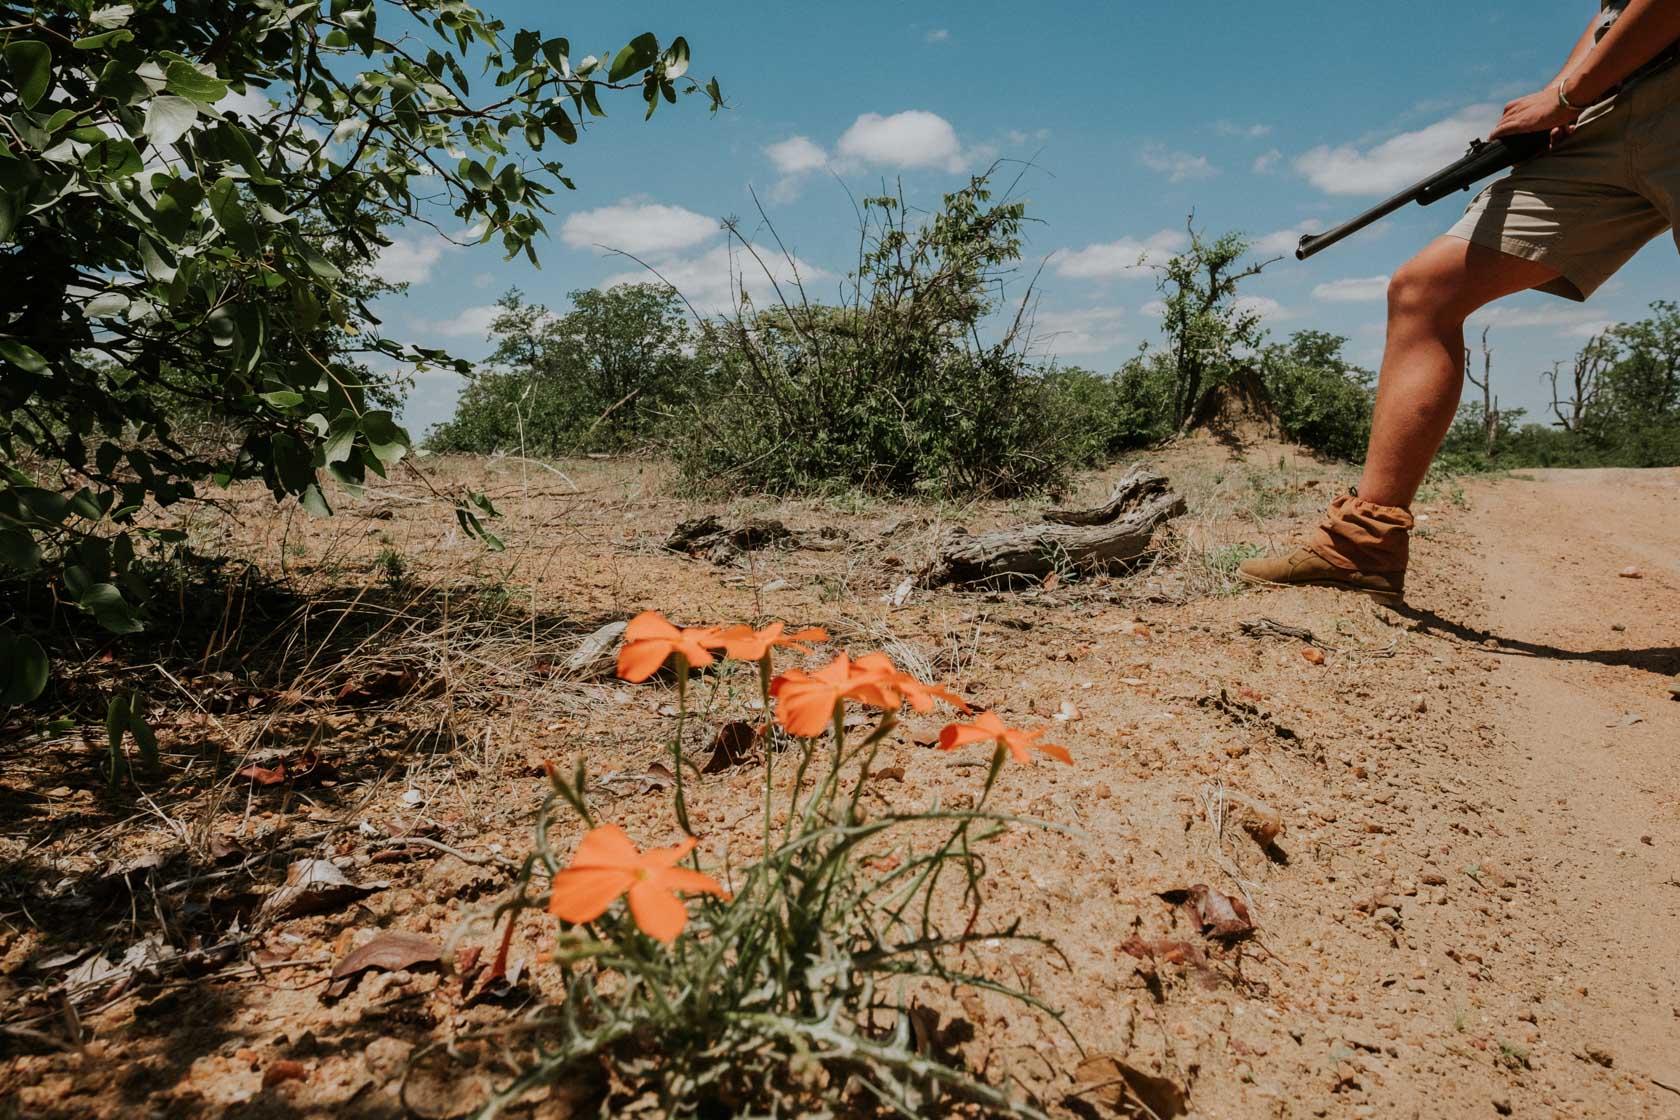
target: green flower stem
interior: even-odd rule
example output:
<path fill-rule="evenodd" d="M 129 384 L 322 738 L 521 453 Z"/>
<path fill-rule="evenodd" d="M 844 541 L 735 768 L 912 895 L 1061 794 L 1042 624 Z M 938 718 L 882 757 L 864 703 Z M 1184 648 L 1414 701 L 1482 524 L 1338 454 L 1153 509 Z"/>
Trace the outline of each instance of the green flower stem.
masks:
<path fill-rule="evenodd" d="M 675 808 L 679 826 L 686 835 L 694 836 L 688 816 L 684 786 L 684 759 L 683 744 L 687 713 L 686 698 L 688 677 L 690 669 L 689 662 L 683 653 L 677 652 L 673 654 L 678 702 L 678 718 L 673 747 L 674 796 Z"/>

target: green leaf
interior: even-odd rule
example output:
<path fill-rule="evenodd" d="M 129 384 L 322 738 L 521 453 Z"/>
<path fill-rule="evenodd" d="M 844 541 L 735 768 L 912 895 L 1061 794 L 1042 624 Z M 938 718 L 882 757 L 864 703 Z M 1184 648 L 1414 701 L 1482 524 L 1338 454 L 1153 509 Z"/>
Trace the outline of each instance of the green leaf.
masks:
<path fill-rule="evenodd" d="M 38 568 L 42 559 L 42 551 L 32 535 L 23 529 L 7 528 L 0 530 L 0 566 L 21 573 L 31 572 Z"/>
<path fill-rule="evenodd" d="M 17 634 L 6 628 L 0 627 L 0 705 L 13 706 L 32 702 L 44 692 L 49 675 L 49 662 L 41 646 L 32 638 Z"/>
<path fill-rule="evenodd" d="M 274 407 L 280 409 L 288 409 L 300 404 L 306 399 L 303 394 L 290 390 L 273 391 L 259 394 L 262 399 Z"/>
<path fill-rule="evenodd" d="M 122 695 L 113 697 L 108 703 L 107 714 L 105 723 L 109 750 L 113 757 L 120 754 L 124 734 L 128 728 L 129 716 L 129 697 Z"/>
<path fill-rule="evenodd" d="M 652 65 L 659 56 L 659 47 L 657 39 L 652 33 L 645 33 L 638 36 L 618 52 L 613 59 L 609 72 L 609 81 L 617 82 Z"/>
<path fill-rule="evenodd" d="M 84 50 L 93 50 L 102 49 L 118 45 L 130 41 L 134 38 L 134 33 L 126 29 L 117 29 L 73 40 L 73 44 L 76 48 Z"/>
<path fill-rule="evenodd" d="M 31 40 L 21 40 L 7 45 L 3 51 L 11 83 L 18 92 L 19 99 L 25 108 L 33 109 L 46 93 L 52 81 L 52 57 L 50 48 L 45 43 Z"/>
<path fill-rule="evenodd" d="M 690 62 L 690 50 L 685 38 L 678 36 L 662 56 L 665 66 L 664 78 L 669 81 L 679 78 L 686 73 Z"/>
<path fill-rule="evenodd" d="M 256 256 L 262 249 L 255 229 L 243 210 L 236 183 L 232 178 L 223 177 L 208 191 L 208 201 L 212 214 L 237 247 L 248 256 Z"/>
<path fill-rule="evenodd" d="M 25 372 L 32 373 L 42 373 L 47 367 L 46 360 L 37 352 L 25 344 L 8 339 L 0 339 L 0 356 Z"/>
<path fill-rule="evenodd" d="M 55 526 L 61 523 L 69 511 L 69 500 L 59 493 L 38 487 L 17 487 L 14 492 L 30 514 L 41 521 Z"/>
<path fill-rule="evenodd" d="M 170 62 L 165 74 L 165 86 L 170 92 L 205 105 L 213 105 L 224 97 L 228 91 L 227 83 L 217 78 L 203 74 L 189 63 L 179 60 Z"/>
<path fill-rule="evenodd" d="M 409 434 L 393 420 L 391 413 L 384 411 L 376 411 L 365 414 L 362 419 L 361 428 L 370 449 L 381 462 L 391 466 L 400 461 L 408 451 L 411 444 Z"/>
<path fill-rule="evenodd" d="M 304 490 L 299 499 L 301 507 L 312 516 L 321 517 L 332 517 L 332 510 L 318 484 L 311 484 Z"/>
<path fill-rule="evenodd" d="M 320 448 L 324 463 L 329 467 L 348 460 L 354 448 L 354 442 L 357 431 L 357 425 L 353 417 L 347 420 L 335 420 Z"/>
<path fill-rule="evenodd" d="M 574 124 L 561 105 L 553 105 L 544 120 L 545 126 L 567 145 L 577 142 L 578 134 Z"/>
<path fill-rule="evenodd" d="M 184 97 L 168 95 L 161 95 L 152 99 L 147 108 L 143 126 L 143 132 L 154 147 L 170 147 L 193 128 L 198 118 L 198 107 L 194 102 Z"/>
<path fill-rule="evenodd" d="M 115 586 L 109 583 L 98 583 L 90 587 L 83 593 L 78 602 L 82 608 L 92 614 L 101 626 L 114 634 L 130 634 L 142 631 L 145 627 L 137 618 L 133 609 Z"/>

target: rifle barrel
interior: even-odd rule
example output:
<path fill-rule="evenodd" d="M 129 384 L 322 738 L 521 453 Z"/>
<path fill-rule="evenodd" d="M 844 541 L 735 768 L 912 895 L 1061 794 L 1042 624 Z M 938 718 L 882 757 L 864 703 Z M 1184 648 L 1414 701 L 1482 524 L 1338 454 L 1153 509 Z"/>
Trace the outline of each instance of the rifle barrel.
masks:
<path fill-rule="evenodd" d="M 1351 220 L 1323 233 L 1304 235 L 1296 248 L 1296 259 L 1304 260 L 1415 201 L 1427 206 L 1480 180 L 1539 154 L 1549 147 L 1549 133 L 1537 132 L 1518 135 L 1487 142 L 1477 141 L 1472 144 L 1468 153 L 1456 162 L 1418 182 Z"/>

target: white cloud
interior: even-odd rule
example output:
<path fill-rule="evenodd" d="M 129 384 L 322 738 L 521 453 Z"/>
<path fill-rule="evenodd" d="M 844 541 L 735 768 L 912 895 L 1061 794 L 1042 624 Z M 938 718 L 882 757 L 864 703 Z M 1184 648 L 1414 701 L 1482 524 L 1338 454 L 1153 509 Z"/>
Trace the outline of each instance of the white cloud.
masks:
<path fill-rule="evenodd" d="M 440 235 L 425 230 L 410 234 L 398 234 L 393 239 L 393 243 L 380 251 L 376 267 L 382 278 L 393 283 L 423 284 L 431 278 L 434 268 L 452 245 Z"/>
<path fill-rule="evenodd" d="M 1577 323 L 1558 332 L 1561 336 L 1584 339 L 1592 339 L 1605 332 L 1623 325 L 1620 320 L 1598 320 Z"/>
<path fill-rule="evenodd" d="M 1078 250 L 1060 250 L 1055 257 L 1055 271 L 1065 277 L 1090 279 L 1143 276 L 1152 265 L 1164 263 L 1167 258 L 1185 248 L 1189 241 L 1183 231 L 1164 229 L 1144 239 L 1124 238 L 1113 242 L 1094 244 Z"/>
<path fill-rule="evenodd" d="M 1483 136 L 1498 115 L 1498 106 L 1477 103 L 1420 130 L 1402 133 L 1365 150 L 1350 145 L 1335 147 L 1319 146 L 1297 157 L 1293 165 L 1317 188 L 1331 195 L 1377 195 L 1397 191 L 1462 157 L 1470 137 Z"/>
<path fill-rule="evenodd" d="M 1221 120 L 1215 124 L 1216 131 L 1223 136 L 1251 139 L 1259 139 L 1270 135 L 1273 130 L 1270 125 L 1257 123 L 1248 125 L 1244 125 L 1226 120 Z"/>
<path fill-rule="evenodd" d="M 763 266 L 734 242 L 713 248 L 699 255 L 656 262 L 660 275 L 683 295 L 700 313 L 708 315 L 730 312 L 735 306 L 739 292 L 744 288 L 757 308 L 769 308 L 778 303 L 772 277 L 790 303 L 797 303 L 799 296 L 794 286 L 795 272 L 814 302 L 818 295 L 811 286 L 833 278 L 833 274 L 795 256 L 792 267 L 776 250 L 759 247 L 758 254 Z M 599 286 L 605 290 L 622 284 L 657 283 L 660 278 L 639 268 L 607 277 Z"/>
<path fill-rule="evenodd" d="M 1296 317 L 1296 313 L 1282 305 L 1274 299 L 1262 296 L 1242 296 L 1233 301 L 1233 305 L 1237 310 L 1255 313 L 1262 319 L 1268 321 L 1284 320 Z"/>
<path fill-rule="evenodd" d="M 1482 308 L 1470 316 L 1468 325 L 1477 330 L 1486 327 L 1502 329 L 1554 328 L 1559 336 L 1580 337 L 1592 333 L 1592 328 L 1601 328 L 1606 324 L 1601 309 L 1554 301 L 1556 305 L 1521 307 L 1495 305 Z"/>
<path fill-rule="evenodd" d="M 1045 354 L 1052 356 L 1082 355 L 1106 352 L 1118 346 L 1126 339 L 1122 323 L 1125 317 L 1124 309 L 1098 307 L 1068 311 L 1038 312 L 1034 318 L 1034 341 Z"/>
<path fill-rule="evenodd" d="M 449 319 L 428 322 L 416 325 L 435 334 L 448 337 L 471 337 L 481 339 L 488 337 L 491 324 L 501 310 L 498 306 L 492 304 L 466 307 Z"/>
<path fill-rule="evenodd" d="M 1146 302 L 1139 308 L 1140 314 L 1154 318 L 1160 318 L 1166 314 L 1167 306 L 1164 301 L 1158 299 Z"/>
<path fill-rule="evenodd" d="M 562 241 L 574 248 L 604 247 L 639 255 L 673 252 L 691 248 L 715 236 L 721 230 L 717 220 L 684 208 L 629 199 L 615 205 L 571 214 L 562 226 Z"/>
<path fill-rule="evenodd" d="M 1282 153 L 1279 149 L 1273 148 L 1255 157 L 1251 166 L 1254 173 L 1259 174 L 1269 174 L 1273 172 L 1282 159 Z"/>
<path fill-rule="evenodd" d="M 764 150 L 778 170 L 786 176 L 820 169 L 827 163 L 828 157 L 823 148 L 804 136 L 795 136 L 769 145 Z"/>
<path fill-rule="evenodd" d="M 1180 151 L 1169 150 L 1159 144 L 1150 144 L 1140 153 L 1139 160 L 1147 168 L 1158 173 L 1167 175 L 1169 182 L 1174 183 L 1208 178 L 1218 174 L 1218 169 L 1211 164 L 1206 157 Z"/>
<path fill-rule="evenodd" d="M 940 43 L 948 41 L 950 37 L 950 33 L 948 29 L 941 28 L 930 30 L 926 35 L 926 41 L 931 44 Z"/>
<path fill-rule="evenodd" d="M 1316 220 L 1307 220 L 1295 226 L 1275 231 L 1257 238 L 1253 244 L 1252 250 L 1262 256 L 1270 256 L 1293 253 L 1301 237 L 1306 234 L 1320 232 L 1323 228 L 1323 224 Z"/>
<path fill-rule="evenodd" d="M 837 151 L 842 156 L 859 163 L 909 168 L 940 167 L 952 171 L 962 171 L 965 162 L 957 134 L 950 123 L 936 114 L 922 110 L 909 110 L 888 116 L 872 113 L 860 115 L 838 140 Z"/>
<path fill-rule="evenodd" d="M 1382 300 L 1386 297 L 1389 280 L 1387 274 L 1362 278 L 1347 278 L 1318 284 L 1313 290 L 1314 299 L 1329 302 L 1372 302 Z"/>

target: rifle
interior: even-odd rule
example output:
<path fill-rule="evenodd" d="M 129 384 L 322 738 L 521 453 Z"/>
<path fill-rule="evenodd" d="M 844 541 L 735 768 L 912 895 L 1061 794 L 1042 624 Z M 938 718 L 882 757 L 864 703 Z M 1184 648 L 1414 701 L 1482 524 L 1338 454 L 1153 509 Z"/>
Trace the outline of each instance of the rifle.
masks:
<path fill-rule="evenodd" d="M 1413 202 L 1426 206 L 1492 175 L 1546 152 L 1550 143 L 1549 132 L 1535 132 L 1510 136 L 1490 141 L 1473 140 L 1466 155 L 1453 164 L 1415 184 L 1355 218 L 1323 233 L 1305 235 L 1300 240 L 1295 253 L 1298 260 L 1304 260 Z"/>

